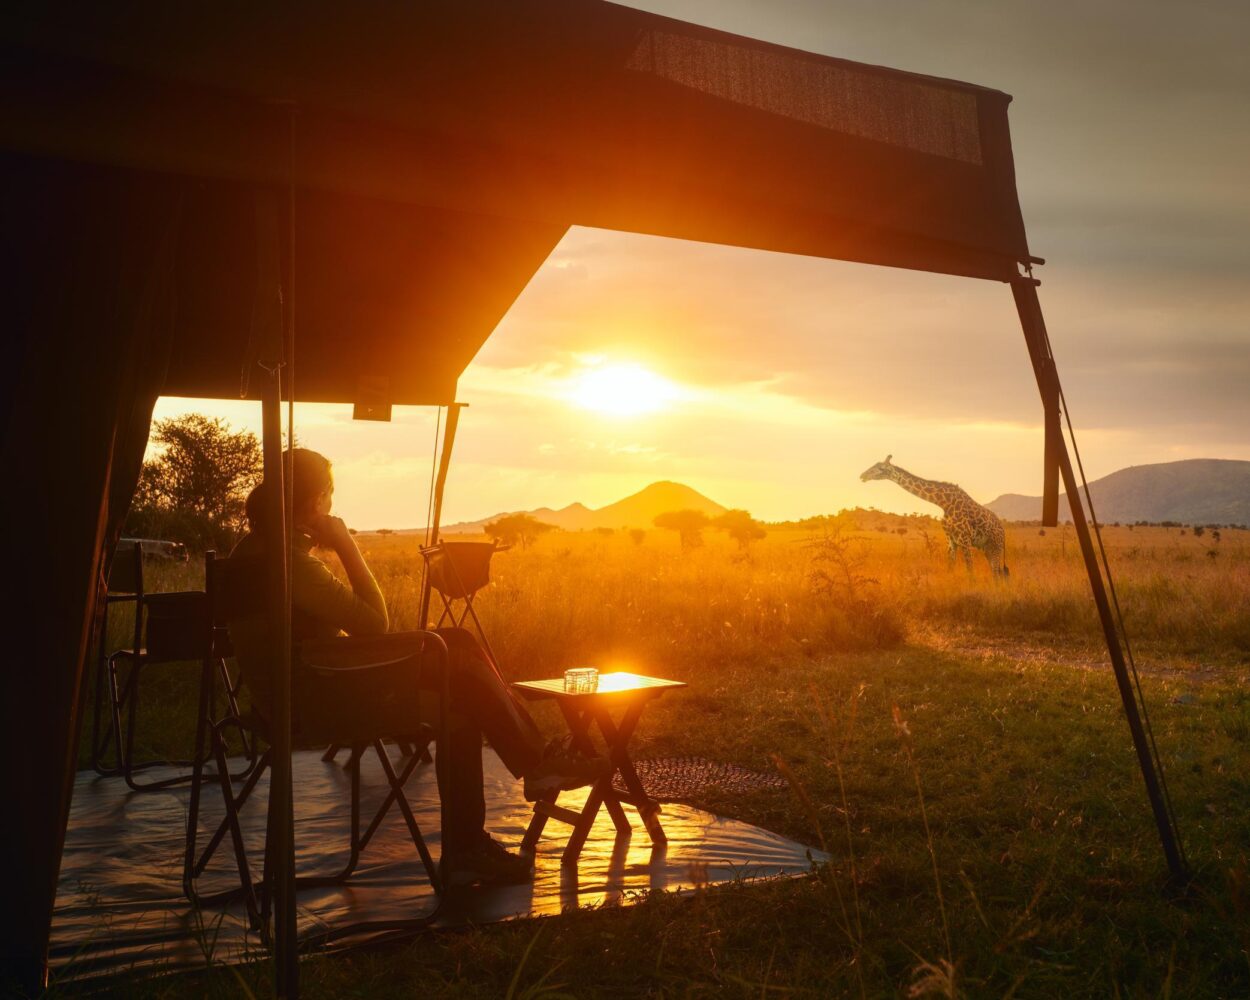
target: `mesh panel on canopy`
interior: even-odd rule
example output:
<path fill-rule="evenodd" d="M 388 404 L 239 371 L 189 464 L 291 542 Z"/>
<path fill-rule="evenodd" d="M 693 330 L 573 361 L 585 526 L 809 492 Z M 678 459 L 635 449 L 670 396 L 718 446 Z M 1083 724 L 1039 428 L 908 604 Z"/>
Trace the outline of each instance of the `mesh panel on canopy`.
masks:
<path fill-rule="evenodd" d="M 627 69 L 649 73 L 734 103 L 831 130 L 912 150 L 975 164 L 982 163 L 977 102 L 972 92 L 924 80 L 776 48 L 768 49 L 659 29 L 646 32 L 626 64 Z"/>

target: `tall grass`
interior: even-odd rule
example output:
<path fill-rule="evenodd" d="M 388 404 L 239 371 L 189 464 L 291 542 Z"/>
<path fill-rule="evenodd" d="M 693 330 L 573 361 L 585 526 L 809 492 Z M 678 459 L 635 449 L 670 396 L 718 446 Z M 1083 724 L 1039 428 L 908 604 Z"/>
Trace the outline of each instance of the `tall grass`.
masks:
<path fill-rule="evenodd" d="M 607 655 L 648 660 L 760 664 L 800 647 L 813 655 L 888 647 L 932 629 L 961 630 L 993 638 L 1096 641 L 1100 635 L 1083 563 L 1070 525 L 1041 533 L 1038 527 L 1012 526 L 1007 533 L 1011 580 L 996 585 L 981 562 L 970 577 L 962 565 L 950 568 L 936 523 L 876 514 L 841 518 L 825 531 L 775 530 L 743 555 L 727 540 L 712 537 L 701 549 L 682 550 L 671 533 L 651 531 L 641 546 L 624 534 L 551 533 L 530 547 L 496 556 L 492 583 L 476 604 L 501 658 L 525 675 Z M 1240 655 L 1250 652 L 1250 532 L 1226 528 L 1219 543 L 1171 528 L 1111 527 L 1103 530 L 1128 629 L 1140 646 L 1191 655 Z M 400 627 L 415 627 L 421 567 L 414 542 L 404 537 L 360 536 Z"/>
<path fill-rule="evenodd" d="M 574 665 L 637 669 L 698 682 L 707 693 L 801 656 L 812 659 L 895 648 L 905 642 L 944 648 L 970 644 L 1043 646 L 1098 657 L 1101 633 L 1072 529 L 1013 525 L 1008 530 L 1009 582 L 996 585 L 982 561 L 972 573 L 948 563 L 940 529 L 932 519 L 865 513 L 839 516 L 821 530 L 775 530 L 745 553 L 717 534 L 699 549 L 683 550 L 672 532 L 650 531 L 639 545 L 624 531 L 613 534 L 552 532 L 530 547 L 496 555 L 490 582 L 475 602 L 493 648 L 511 679 L 553 676 Z M 1250 652 L 1250 532 L 1225 528 L 1220 542 L 1170 527 L 1111 527 L 1103 530 L 1127 626 L 1139 653 L 1189 661 L 1193 666 L 1242 659 Z M 384 591 L 395 630 L 418 628 L 421 567 L 417 536 L 360 534 L 357 538 Z M 144 727 L 167 754 L 185 756 L 196 682 L 194 671 L 168 666 L 145 673 L 145 687 L 171 708 Z M 153 565 L 148 577 L 151 590 L 202 587 L 202 562 Z M 132 617 L 124 604 L 110 615 L 109 648 L 129 644 Z"/>

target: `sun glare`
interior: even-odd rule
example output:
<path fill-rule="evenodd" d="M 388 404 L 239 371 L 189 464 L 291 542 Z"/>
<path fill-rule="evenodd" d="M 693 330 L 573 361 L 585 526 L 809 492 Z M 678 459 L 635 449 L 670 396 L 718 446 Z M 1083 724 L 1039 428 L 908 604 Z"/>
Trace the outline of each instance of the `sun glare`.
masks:
<path fill-rule="evenodd" d="M 608 415 L 623 417 L 637 416 L 665 409 L 682 395 L 677 385 L 636 363 L 611 363 L 591 367 L 576 377 L 570 398 L 573 403 L 581 407 Z"/>

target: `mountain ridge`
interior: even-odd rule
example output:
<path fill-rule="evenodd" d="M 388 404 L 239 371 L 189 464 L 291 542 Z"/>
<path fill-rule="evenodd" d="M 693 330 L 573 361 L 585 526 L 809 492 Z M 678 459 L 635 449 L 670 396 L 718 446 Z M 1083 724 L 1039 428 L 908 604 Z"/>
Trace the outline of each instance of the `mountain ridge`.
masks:
<path fill-rule="evenodd" d="M 1223 459 L 1189 459 L 1175 462 L 1130 466 L 1091 482 L 1089 489 L 1100 522 L 1175 521 L 1192 524 L 1250 524 L 1250 461 Z M 1006 520 L 1030 521 L 1041 519 L 1041 498 L 1016 494 L 1003 494 L 985 506 Z M 1070 521 L 1065 495 L 1060 496 L 1060 519 Z"/>
<path fill-rule="evenodd" d="M 591 508 L 577 501 L 560 508 L 542 507 L 531 510 L 501 512 L 486 518 L 447 525 L 441 529 L 441 534 L 482 534 L 486 525 L 502 517 L 523 513 L 564 530 L 589 530 L 599 528 L 651 528 L 654 516 L 671 510 L 696 509 L 714 517 L 728 509 L 690 487 L 673 481 L 664 480 L 652 483 L 635 493 L 600 508 Z"/>

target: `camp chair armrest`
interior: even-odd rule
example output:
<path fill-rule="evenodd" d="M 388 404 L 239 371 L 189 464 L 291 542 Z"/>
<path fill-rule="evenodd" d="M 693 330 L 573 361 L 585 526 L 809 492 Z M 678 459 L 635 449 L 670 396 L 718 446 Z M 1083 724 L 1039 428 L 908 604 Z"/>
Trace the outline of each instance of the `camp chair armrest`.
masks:
<path fill-rule="evenodd" d="M 348 636 L 317 640 L 307 640 L 299 644 L 297 657 L 303 669 L 323 676 L 341 672 L 362 672 L 391 666 L 412 659 L 420 670 L 421 656 L 432 655 L 438 659 L 446 686 L 449 654 L 445 641 L 435 632 L 424 629 L 400 633 L 390 633 L 374 636 Z M 448 695 L 443 692 L 444 703 Z"/>

